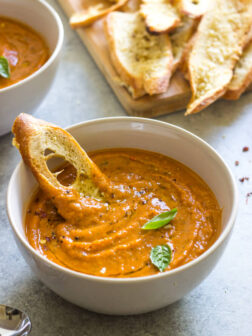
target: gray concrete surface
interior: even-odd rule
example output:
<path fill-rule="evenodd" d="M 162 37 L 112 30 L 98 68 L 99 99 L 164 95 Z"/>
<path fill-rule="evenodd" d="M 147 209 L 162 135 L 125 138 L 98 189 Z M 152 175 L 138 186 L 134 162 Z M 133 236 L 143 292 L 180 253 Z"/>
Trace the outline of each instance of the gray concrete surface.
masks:
<path fill-rule="evenodd" d="M 118 317 L 99 315 L 79 308 L 65 301 L 46 288 L 32 273 L 20 254 L 15 244 L 5 210 L 5 197 L 8 181 L 15 166 L 20 159 L 16 149 L 11 146 L 12 135 L 8 134 L 0 138 L 0 302 L 15 306 L 24 310 L 30 315 L 33 325 L 32 336 L 68 335 L 107 336 L 167 336 L 248 336 L 252 334 L 252 197 L 246 201 L 246 194 L 252 192 L 252 93 L 244 95 L 238 102 L 219 101 L 201 113 L 185 118 L 182 111 L 158 119 L 178 125 L 198 135 L 212 145 L 224 158 L 230 166 L 236 178 L 240 192 L 240 202 L 239 213 L 233 235 L 223 257 L 213 272 L 201 285 L 179 302 L 159 311 L 138 316 Z M 85 120 L 107 116 L 116 116 L 125 114 L 113 93 L 75 33 L 69 29 L 67 21 L 55 0 L 48 0 L 59 13 L 65 25 L 65 40 L 62 60 L 57 77 L 50 92 L 45 100 L 35 113 L 36 116 L 64 126 Z M 251 180 L 240 183 L 239 178 L 247 175 Z M 242 153 L 243 146 L 250 146 L 250 151 Z M 240 162 L 239 166 L 235 166 L 236 159 Z"/>

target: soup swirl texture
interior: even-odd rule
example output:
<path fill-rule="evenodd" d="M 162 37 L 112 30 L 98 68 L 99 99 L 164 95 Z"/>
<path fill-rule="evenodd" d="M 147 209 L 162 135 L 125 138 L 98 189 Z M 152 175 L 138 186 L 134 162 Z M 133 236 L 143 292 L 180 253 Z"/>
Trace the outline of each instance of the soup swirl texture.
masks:
<path fill-rule="evenodd" d="M 38 190 L 29 204 L 25 220 L 26 232 L 31 245 L 48 259 L 68 268 L 88 274 L 106 277 L 137 277 L 155 274 L 160 271 L 151 263 L 150 256 L 151 249 L 158 245 L 168 244 L 172 251 L 172 259 L 166 270 L 170 270 L 187 263 L 201 255 L 214 243 L 219 234 L 221 222 L 221 210 L 213 193 L 204 181 L 195 173 L 187 167 L 176 161 L 160 154 L 134 149 L 112 149 L 97 151 L 90 153 L 90 157 L 111 181 L 113 188 L 105 203 L 99 200 L 93 199 L 87 212 L 80 221 L 65 219 L 59 215 L 53 203 L 42 190 Z M 174 208 L 178 209 L 177 216 L 167 225 L 156 230 L 143 230 L 142 226 L 153 217 Z M 69 185 L 75 180 L 75 171 L 68 164 L 58 176 L 62 184 Z"/>

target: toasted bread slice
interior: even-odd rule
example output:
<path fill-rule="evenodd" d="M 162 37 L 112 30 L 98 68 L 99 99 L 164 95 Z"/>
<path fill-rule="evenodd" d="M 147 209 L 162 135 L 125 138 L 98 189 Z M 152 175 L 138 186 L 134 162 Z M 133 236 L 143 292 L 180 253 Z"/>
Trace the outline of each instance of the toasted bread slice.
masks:
<path fill-rule="evenodd" d="M 135 99 L 147 93 L 151 95 L 165 92 L 168 88 L 173 60 L 170 39 L 167 35 L 152 36 L 146 30 L 144 20 L 138 12 L 132 13 L 113 12 L 108 15 L 105 20 L 105 29 L 112 61 L 117 71 L 124 86 L 126 86 Z"/>
<path fill-rule="evenodd" d="M 140 13 L 145 19 L 146 27 L 149 33 L 154 34 L 158 34 L 167 32 L 172 30 L 180 24 L 180 18 L 177 8 L 172 5 L 171 1 L 167 0 L 143 0 L 142 4 L 140 8 Z"/>
<path fill-rule="evenodd" d="M 224 94 L 228 85 L 232 78 L 235 64 L 240 55 L 246 40 L 246 35 L 251 27 L 252 19 L 252 4 L 251 0 L 215 0 L 215 6 L 208 12 L 203 17 L 199 25 L 196 38 L 191 52 L 189 56 L 189 74 L 192 93 L 192 98 L 187 108 L 186 115 L 198 112 L 213 102 Z"/>
<path fill-rule="evenodd" d="M 182 25 L 177 28 L 171 33 L 170 32 L 170 37 L 172 46 L 173 58 L 173 73 L 180 66 L 185 56 L 186 51 L 188 48 L 188 44 L 192 37 L 195 32 L 198 22 L 198 21 L 187 16 L 184 16 L 182 20 L 181 24 Z"/>
<path fill-rule="evenodd" d="M 236 65 L 234 71 L 233 77 L 231 81 L 228 86 L 227 92 L 225 93 L 224 98 L 230 100 L 234 100 L 239 99 L 242 94 L 248 87 L 251 84 L 252 80 L 252 42 L 250 42 L 246 47 L 244 50 L 242 55 Z"/>
<path fill-rule="evenodd" d="M 200 17 L 205 14 L 208 10 L 213 0 L 175 0 L 177 8 L 179 9 L 182 14 L 192 16 L 190 17 L 196 18 Z"/>
<path fill-rule="evenodd" d="M 93 204 L 93 198 L 102 200 L 103 196 L 108 184 L 106 177 L 102 174 L 98 168 L 89 158 L 85 152 L 71 135 L 64 130 L 52 124 L 35 118 L 26 114 L 20 114 L 16 119 L 13 125 L 12 131 L 15 136 L 13 143 L 19 150 L 25 163 L 30 169 L 41 187 L 53 201 L 57 207 L 60 214 L 66 219 L 72 219 L 73 213 L 75 213 L 75 218 L 85 215 L 87 203 Z M 75 167 L 76 171 L 76 178 L 73 184 L 69 186 L 62 185 L 57 178 L 58 173 L 54 173 L 48 168 L 47 163 L 51 158 L 64 158 L 64 159 Z M 83 198 L 81 199 L 82 196 L 88 196 Z"/>
<path fill-rule="evenodd" d="M 70 19 L 70 23 L 71 27 L 75 29 L 77 28 L 89 26 L 97 20 L 103 17 L 109 13 L 113 11 L 117 10 L 124 6 L 127 2 L 129 0 L 119 0 L 115 2 L 113 2 L 106 0 L 98 0 L 100 1 L 94 4 L 86 4 L 84 9 L 81 11 L 77 12 L 72 15 Z"/>

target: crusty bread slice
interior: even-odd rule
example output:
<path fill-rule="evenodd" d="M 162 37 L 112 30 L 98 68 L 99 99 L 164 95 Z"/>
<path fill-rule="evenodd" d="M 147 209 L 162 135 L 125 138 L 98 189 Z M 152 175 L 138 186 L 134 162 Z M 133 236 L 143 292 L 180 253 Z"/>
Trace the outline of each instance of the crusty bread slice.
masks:
<path fill-rule="evenodd" d="M 117 10 L 124 6 L 127 2 L 129 0 L 119 0 L 115 2 L 111 2 L 107 0 L 101 0 L 98 2 L 99 3 L 86 5 L 84 9 L 81 11 L 74 13 L 70 18 L 70 23 L 71 27 L 75 29 L 77 28 L 89 26 L 97 20 L 103 17 L 109 13 L 113 11 Z"/>
<path fill-rule="evenodd" d="M 181 25 L 172 32 L 170 34 L 170 38 L 172 46 L 173 58 L 173 69 L 172 67 L 173 72 L 175 72 L 177 68 L 181 65 L 181 63 L 186 56 L 186 51 L 188 48 L 188 44 L 190 41 L 197 27 L 198 21 L 187 16 L 184 16 L 182 19 Z"/>
<path fill-rule="evenodd" d="M 245 48 L 242 55 L 236 65 L 234 71 L 233 77 L 230 83 L 229 82 L 228 88 L 223 98 L 230 100 L 234 100 L 239 99 L 242 94 L 248 87 L 251 84 L 252 80 L 252 40 Z"/>
<path fill-rule="evenodd" d="M 13 125 L 12 131 L 15 136 L 13 143 L 19 150 L 25 163 L 30 169 L 41 187 L 53 201 L 57 207 L 60 214 L 66 219 L 71 218 L 74 212 L 76 217 L 85 215 L 85 211 L 81 213 L 88 201 L 92 203 L 93 198 L 98 199 L 103 199 L 103 192 L 106 190 L 108 181 L 98 168 L 89 158 L 85 152 L 71 135 L 67 132 L 59 127 L 26 114 L 20 114 L 16 119 Z M 77 175 L 73 184 L 69 186 L 62 185 L 57 178 L 57 173 L 51 172 L 47 165 L 48 160 L 54 158 L 60 158 L 64 159 L 75 167 Z M 82 196 L 89 196 L 90 200 L 85 197 L 81 199 Z"/>
<path fill-rule="evenodd" d="M 105 18 L 105 30 L 109 46 L 111 58 L 116 70 L 119 75 L 123 85 L 126 86 L 135 99 L 147 93 L 151 95 L 165 92 L 168 88 L 173 60 L 170 39 L 167 35 L 152 36 L 146 30 L 144 20 L 138 12 L 132 13 L 112 12 Z"/>
<path fill-rule="evenodd" d="M 190 17 L 196 18 L 200 17 L 205 14 L 208 10 L 213 0 L 175 0 L 176 4 L 177 7 L 182 14 L 192 16 Z"/>
<path fill-rule="evenodd" d="M 240 55 L 252 22 L 252 0 L 215 0 L 213 8 L 204 15 L 199 25 L 196 38 L 193 47 L 189 56 L 189 74 L 192 93 L 192 98 L 187 108 L 186 115 L 198 112 L 210 104 L 223 95 L 233 75 L 233 69 Z"/>
<path fill-rule="evenodd" d="M 149 33 L 156 34 L 164 33 L 170 31 L 176 27 L 180 24 L 180 17 L 177 8 L 173 6 L 170 0 L 143 0 L 140 9 L 140 13 L 145 19 L 146 27 Z"/>

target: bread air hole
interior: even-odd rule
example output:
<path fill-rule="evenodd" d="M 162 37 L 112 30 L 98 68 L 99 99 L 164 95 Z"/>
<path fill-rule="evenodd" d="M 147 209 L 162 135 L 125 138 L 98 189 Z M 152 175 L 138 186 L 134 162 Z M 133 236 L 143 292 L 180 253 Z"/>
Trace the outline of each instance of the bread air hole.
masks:
<path fill-rule="evenodd" d="M 48 155 L 47 153 L 48 160 L 46 157 L 46 163 L 48 168 L 53 175 L 56 176 L 57 180 L 64 186 L 68 186 L 72 185 L 75 181 L 77 177 L 77 169 L 68 161 L 65 158 L 58 155 L 54 152 L 50 150 L 45 150 L 45 152 L 47 151 Z"/>
<path fill-rule="evenodd" d="M 44 156 L 49 156 L 47 155 L 52 154 L 56 152 L 48 148 L 46 148 L 44 152 Z"/>

